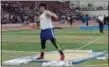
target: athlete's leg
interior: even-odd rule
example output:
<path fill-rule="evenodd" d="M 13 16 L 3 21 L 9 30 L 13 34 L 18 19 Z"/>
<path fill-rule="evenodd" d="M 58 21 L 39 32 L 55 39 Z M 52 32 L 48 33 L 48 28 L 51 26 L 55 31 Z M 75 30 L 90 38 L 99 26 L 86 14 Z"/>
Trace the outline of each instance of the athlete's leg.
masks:
<path fill-rule="evenodd" d="M 41 40 L 41 53 L 39 57 L 36 59 L 43 59 L 44 57 L 45 48 L 47 47 L 45 47 L 46 41 L 47 40 Z"/>
<path fill-rule="evenodd" d="M 44 58 L 44 54 L 46 41 L 48 39 L 44 38 L 46 33 L 45 30 L 41 30 L 40 36 L 41 44 L 41 53 L 39 57 L 36 59 L 43 59 Z"/>
<path fill-rule="evenodd" d="M 101 33 L 103 33 L 103 27 L 104 27 L 102 22 L 101 25 Z"/>
<path fill-rule="evenodd" d="M 64 56 L 65 57 L 63 52 L 59 46 L 59 45 L 56 44 L 56 40 L 57 39 L 53 38 L 50 40 L 57 50 L 57 52 L 58 50 L 61 56 L 60 60 L 64 60 Z"/>
<path fill-rule="evenodd" d="M 88 26 L 88 21 L 86 21 L 86 26 Z"/>
<path fill-rule="evenodd" d="M 56 40 L 57 39 L 53 38 L 50 40 L 55 47 L 56 49 L 60 49 L 59 45 L 56 44 Z"/>

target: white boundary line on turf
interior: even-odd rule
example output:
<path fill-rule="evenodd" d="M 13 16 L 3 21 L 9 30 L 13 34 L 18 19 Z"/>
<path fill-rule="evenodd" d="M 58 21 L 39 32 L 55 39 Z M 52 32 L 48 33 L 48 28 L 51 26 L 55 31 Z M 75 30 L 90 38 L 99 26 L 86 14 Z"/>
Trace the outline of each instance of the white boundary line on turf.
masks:
<path fill-rule="evenodd" d="M 76 53 L 74 52 L 81 53 L 88 53 L 92 51 L 93 50 L 77 50 L 79 51 L 75 50 L 71 50 L 68 49 L 64 50 L 65 53 L 72 52 Z M 11 52 L 12 53 L 17 52 L 22 53 L 20 52 L 24 52 L 27 53 L 25 52 L 30 53 L 36 53 L 36 54 L 41 52 L 29 51 L 18 51 L 6 50 L 2 50 L 2 52 Z M 55 52 L 59 52 L 55 50 L 54 51 L 44 52 L 46 53 Z"/>
<path fill-rule="evenodd" d="M 17 51 L 7 50 L 3 50 L 0 52 L 4 51 L 2 52 L 13 52 L 11 53 L 18 52 L 23 52 L 34 53 L 39 53 L 41 52 L 29 51 Z"/>
<path fill-rule="evenodd" d="M 94 40 L 93 40 L 87 44 L 84 45 L 77 49 L 78 50 L 79 50 L 89 45 L 98 40 L 107 35 L 109 34 L 107 33 L 102 36 Z"/>
<path fill-rule="evenodd" d="M 87 66 L 107 66 L 109 64 L 94 64 L 92 65 L 84 65 Z"/>
<path fill-rule="evenodd" d="M 68 42 L 72 43 L 79 42 L 81 41 L 79 40 L 80 41 L 76 40 L 71 42 L 69 41 L 66 42 L 58 41 L 58 43 L 70 43 Z M 108 44 L 108 42 L 96 42 L 94 43 L 101 44 Z M 3 41 L 6 42 L 26 42 L 24 41 Z M 26 43 L 31 42 L 41 42 L 39 41 L 29 41 Z M 51 43 L 49 40 L 47 43 Z M 83 43 L 88 43 L 86 42 L 80 42 Z M 89 42 L 89 41 L 88 40 L 88 42 Z"/>

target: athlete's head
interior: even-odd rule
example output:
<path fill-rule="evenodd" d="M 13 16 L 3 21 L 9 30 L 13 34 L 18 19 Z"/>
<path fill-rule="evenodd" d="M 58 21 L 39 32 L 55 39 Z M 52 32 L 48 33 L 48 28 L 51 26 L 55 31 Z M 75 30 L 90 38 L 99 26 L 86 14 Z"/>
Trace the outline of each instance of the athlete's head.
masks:
<path fill-rule="evenodd" d="M 42 3 L 40 5 L 39 3 L 39 8 L 42 13 L 46 8 L 46 5 Z"/>

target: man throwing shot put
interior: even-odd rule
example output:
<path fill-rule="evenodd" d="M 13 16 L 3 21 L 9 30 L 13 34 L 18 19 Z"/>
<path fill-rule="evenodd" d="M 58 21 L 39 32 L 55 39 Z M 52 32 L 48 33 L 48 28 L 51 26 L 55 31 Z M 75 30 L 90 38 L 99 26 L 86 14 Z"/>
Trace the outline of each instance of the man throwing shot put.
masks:
<path fill-rule="evenodd" d="M 41 13 L 40 17 L 39 15 L 40 27 L 41 31 L 40 35 L 41 43 L 41 53 L 39 57 L 35 59 L 44 59 L 44 54 L 46 46 L 45 45 L 47 40 L 50 40 L 57 50 L 59 51 L 60 55 L 60 60 L 64 60 L 65 57 L 64 54 L 61 49 L 56 43 L 56 41 L 53 27 L 52 22 L 51 16 L 52 17 L 56 19 L 58 19 L 58 16 L 54 13 L 50 11 L 46 10 L 46 5 L 42 3 L 39 5 L 39 6 Z"/>

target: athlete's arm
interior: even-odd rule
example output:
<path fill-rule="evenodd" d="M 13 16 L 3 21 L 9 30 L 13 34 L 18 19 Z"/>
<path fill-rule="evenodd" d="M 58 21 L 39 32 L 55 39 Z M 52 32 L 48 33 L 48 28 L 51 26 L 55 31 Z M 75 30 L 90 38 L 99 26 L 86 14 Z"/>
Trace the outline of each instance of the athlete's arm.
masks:
<path fill-rule="evenodd" d="M 39 15 L 36 20 L 36 23 L 39 23 L 40 22 Z"/>
<path fill-rule="evenodd" d="M 50 11 L 46 11 L 46 13 L 47 15 L 55 18 L 56 19 L 58 19 L 58 16 L 54 13 Z"/>
<path fill-rule="evenodd" d="M 36 26 L 39 27 L 40 25 L 40 21 L 39 16 L 38 16 L 35 22 Z"/>

